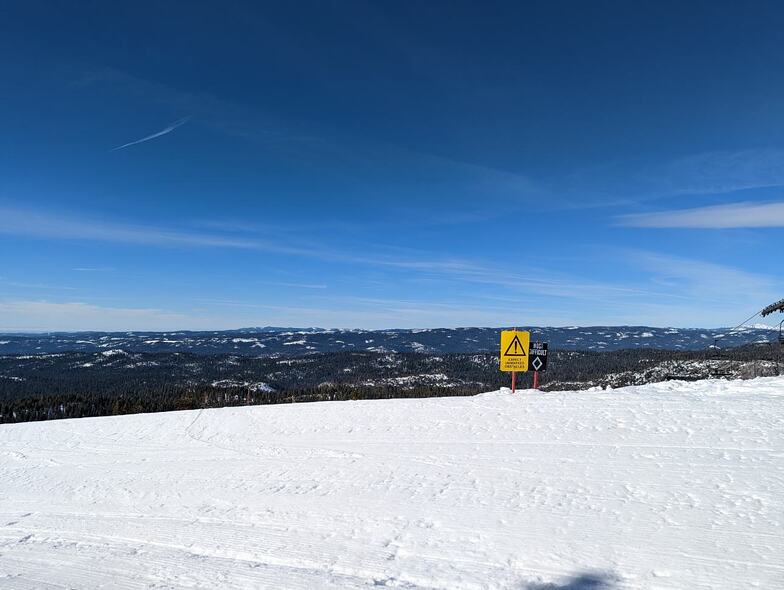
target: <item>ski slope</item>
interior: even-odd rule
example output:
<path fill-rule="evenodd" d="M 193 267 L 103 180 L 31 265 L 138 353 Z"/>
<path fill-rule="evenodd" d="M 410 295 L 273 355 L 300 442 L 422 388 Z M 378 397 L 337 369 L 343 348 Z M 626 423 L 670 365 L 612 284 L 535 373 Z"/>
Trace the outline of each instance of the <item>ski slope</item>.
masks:
<path fill-rule="evenodd" d="M 784 588 L 784 377 L 745 381 L 674 382 L 604 391 L 512 394 L 504 390 L 475 397 L 302 404 L 165 413 L 0 426 L 0 589 L 270 588 L 343 589 L 377 587 L 460 589 L 497 588 L 521 590 Z"/>

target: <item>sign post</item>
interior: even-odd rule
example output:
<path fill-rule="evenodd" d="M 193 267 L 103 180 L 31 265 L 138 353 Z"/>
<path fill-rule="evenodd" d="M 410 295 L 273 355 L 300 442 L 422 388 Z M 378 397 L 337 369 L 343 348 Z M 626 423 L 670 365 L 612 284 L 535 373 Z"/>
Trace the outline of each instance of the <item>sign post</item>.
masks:
<path fill-rule="evenodd" d="M 529 366 L 534 369 L 533 389 L 538 389 L 539 381 L 539 371 L 546 371 L 548 355 L 548 343 L 538 342 L 531 342 L 529 348 Z"/>
<path fill-rule="evenodd" d="M 512 392 L 515 393 L 516 379 L 516 372 L 520 371 L 524 372 L 528 371 L 529 365 L 529 356 L 528 352 L 530 341 L 530 333 L 526 331 L 508 330 L 501 331 L 500 366 L 501 371 L 512 373 Z"/>

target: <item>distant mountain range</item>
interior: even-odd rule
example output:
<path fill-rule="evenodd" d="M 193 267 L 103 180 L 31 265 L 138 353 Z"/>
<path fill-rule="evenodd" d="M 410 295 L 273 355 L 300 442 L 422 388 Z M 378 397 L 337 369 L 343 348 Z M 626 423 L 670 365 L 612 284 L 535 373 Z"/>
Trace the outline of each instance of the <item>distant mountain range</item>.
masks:
<path fill-rule="evenodd" d="M 329 330 L 317 328 L 286 328 L 269 326 L 220 331 L 47 333 L 43 334 L 0 334 L 0 355 L 57 353 L 70 351 L 91 352 L 122 350 L 130 352 L 189 352 L 201 354 L 218 354 L 225 353 L 249 356 L 301 356 L 306 354 L 347 351 L 447 353 L 498 352 L 500 328 L 455 328 L 408 330 Z M 699 350 L 715 346 L 726 348 L 753 343 L 767 342 L 776 343 L 778 331 L 768 326 L 757 326 L 734 329 L 659 328 L 642 326 L 595 326 L 591 327 L 554 327 L 530 328 L 532 339 L 549 342 L 550 349 L 601 351 L 643 348 L 677 350 Z"/>

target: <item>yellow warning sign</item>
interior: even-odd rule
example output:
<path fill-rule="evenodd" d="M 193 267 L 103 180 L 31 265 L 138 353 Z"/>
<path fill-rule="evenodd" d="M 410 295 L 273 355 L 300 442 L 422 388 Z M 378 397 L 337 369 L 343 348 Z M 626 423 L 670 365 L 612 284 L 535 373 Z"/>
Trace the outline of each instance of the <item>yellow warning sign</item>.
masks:
<path fill-rule="evenodd" d="M 505 330 L 501 332 L 501 343 L 500 370 L 508 372 L 523 372 L 528 371 L 528 361 L 530 338 L 530 333 L 527 331 L 521 331 Z"/>

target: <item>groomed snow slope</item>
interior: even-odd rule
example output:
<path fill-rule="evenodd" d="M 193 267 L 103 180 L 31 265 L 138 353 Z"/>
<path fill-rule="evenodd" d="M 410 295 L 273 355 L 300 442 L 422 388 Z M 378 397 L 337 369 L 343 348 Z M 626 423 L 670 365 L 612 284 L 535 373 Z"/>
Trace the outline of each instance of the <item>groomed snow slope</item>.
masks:
<path fill-rule="evenodd" d="M 372 586 L 456 589 L 481 588 L 595 590 L 602 588 L 784 588 L 784 377 L 740 382 L 668 383 L 607 391 L 509 394 L 508 390 L 467 398 L 320 403 L 195 411 L 0 426 L 0 588 L 303 588 L 356 588 Z"/>

